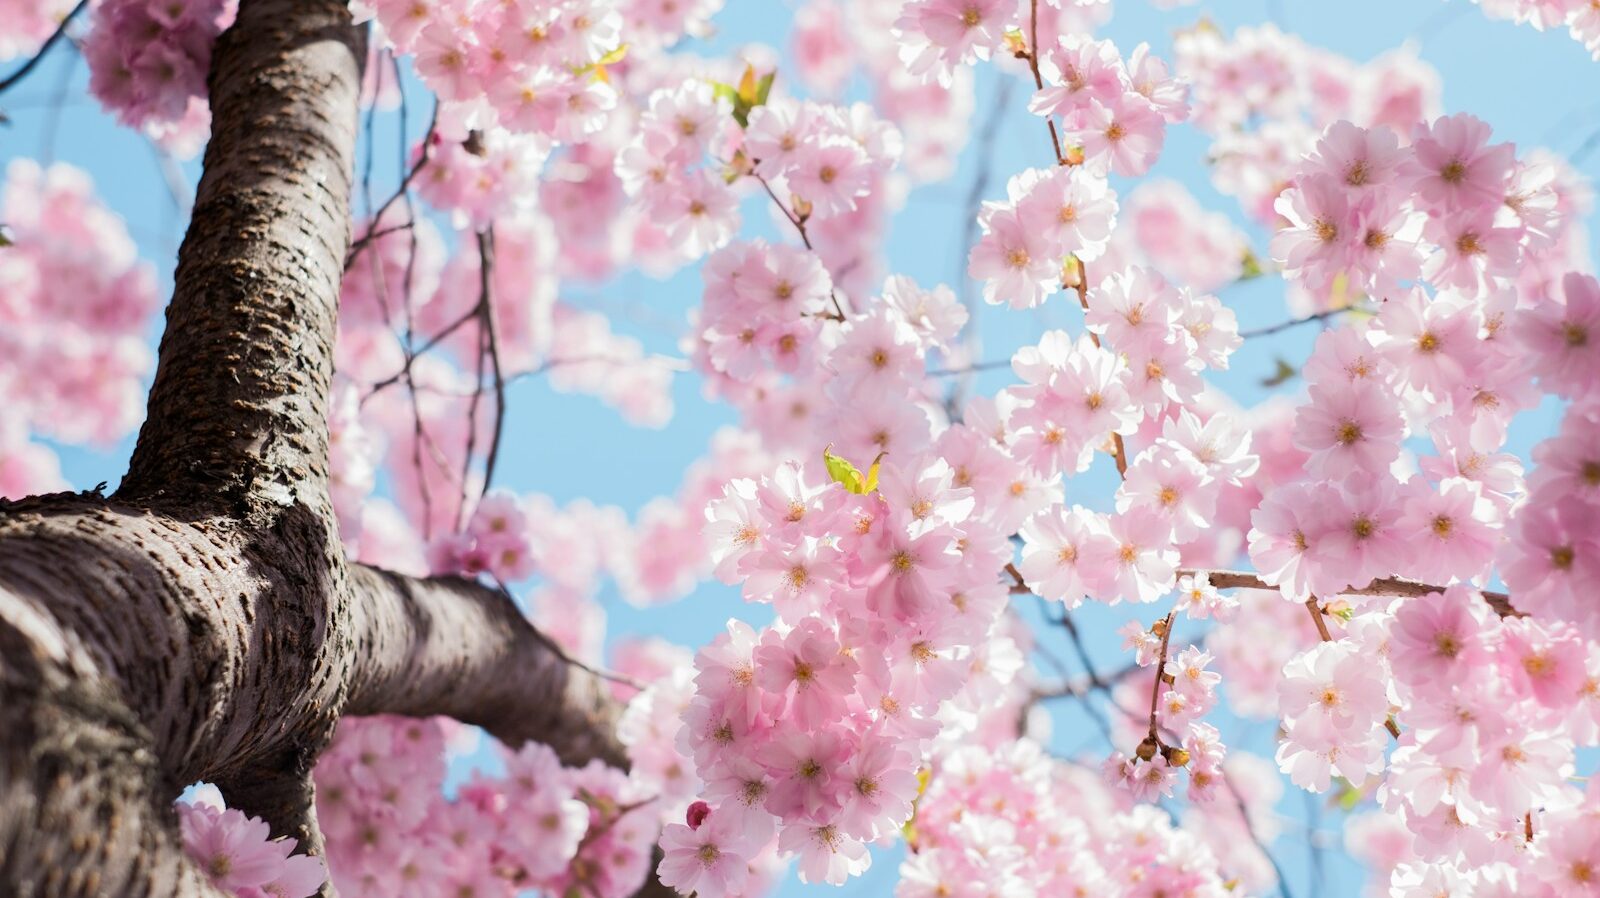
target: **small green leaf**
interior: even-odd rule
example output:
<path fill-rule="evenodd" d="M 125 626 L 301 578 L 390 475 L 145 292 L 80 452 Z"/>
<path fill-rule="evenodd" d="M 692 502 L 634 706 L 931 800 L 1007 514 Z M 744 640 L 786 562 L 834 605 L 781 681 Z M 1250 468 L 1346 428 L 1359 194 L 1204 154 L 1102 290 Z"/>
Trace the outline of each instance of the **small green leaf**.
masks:
<path fill-rule="evenodd" d="M 753 109 L 766 104 L 776 72 L 758 77 L 753 66 L 747 65 L 737 87 L 717 82 L 712 82 L 715 96 L 727 100 L 732 107 L 732 115 L 741 127 L 748 127 L 748 116 Z"/>
<path fill-rule="evenodd" d="M 1028 54 L 1027 41 L 1019 28 L 1010 28 L 1003 33 L 1003 40 L 1008 52 L 1019 58 L 1025 58 Z"/>
<path fill-rule="evenodd" d="M 847 460 L 832 453 L 830 444 L 825 449 L 823 454 L 825 465 L 832 480 L 844 486 L 847 491 L 856 494 L 864 494 L 868 492 L 867 482 L 857 467 Z"/>
<path fill-rule="evenodd" d="M 8 229 L 5 225 L 0 225 L 0 248 L 14 246 L 14 242 L 11 237 Z"/>
<path fill-rule="evenodd" d="M 1259 382 L 1262 386 L 1269 388 L 1279 386 L 1298 376 L 1298 372 L 1296 368 L 1280 356 L 1276 360 L 1276 366 L 1273 374 Z"/>
<path fill-rule="evenodd" d="M 739 82 L 737 94 L 740 101 L 747 106 L 753 106 L 756 100 L 757 82 L 756 74 L 753 65 L 747 64 Z"/>
<path fill-rule="evenodd" d="M 1245 247 L 1241 259 L 1241 270 L 1238 280 L 1243 281 L 1253 280 L 1263 275 L 1264 271 L 1259 258 L 1251 248 Z"/>
<path fill-rule="evenodd" d="M 628 52 L 628 43 L 622 43 L 617 47 L 604 55 L 595 64 L 599 66 L 606 66 L 615 64 L 621 61 L 625 58 Z"/>
<path fill-rule="evenodd" d="M 881 460 L 888 453 L 884 452 L 880 452 L 874 459 L 870 466 L 865 479 L 865 488 L 864 492 L 869 493 L 876 491 L 878 487 L 879 476 Z"/>
<path fill-rule="evenodd" d="M 1349 781 L 1341 777 L 1336 777 L 1334 781 L 1338 788 L 1334 798 L 1335 805 L 1346 812 L 1353 810 L 1362 800 L 1364 796 L 1361 790 L 1357 788 Z"/>

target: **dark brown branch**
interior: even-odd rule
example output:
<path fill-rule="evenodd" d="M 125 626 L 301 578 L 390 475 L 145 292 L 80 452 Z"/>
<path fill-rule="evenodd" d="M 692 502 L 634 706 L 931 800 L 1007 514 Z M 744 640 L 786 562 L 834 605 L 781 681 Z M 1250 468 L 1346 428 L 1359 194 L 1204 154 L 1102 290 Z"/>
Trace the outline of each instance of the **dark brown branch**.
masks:
<path fill-rule="evenodd" d="M 815 252 L 805 223 L 806 217 L 790 210 L 786 204 L 779 198 L 767 180 L 760 175 L 751 171 L 751 175 L 759 182 L 778 209 L 797 231 L 806 249 Z M 846 316 L 835 289 L 830 291 L 830 298 L 834 306 L 834 313 L 830 315 L 824 314 L 820 316 L 843 322 Z"/>
<path fill-rule="evenodd" d="M 345 270 L 352 266 L 360 253 L 375 240 L 396 229 L 392 228 L 380 230 L 379 224 L 387 211 L 400 199 L 409 195 L 410 186 L 416 177 L 430 162 L 433 139 L 437 125 L 437 108 L 422 141 L 421 153 L 417 162 L 408 169 L 399 186 L 371 216 L 368 230 L 350 245 L 343 264 Z"/>
<path fill-rule="evenodd" d="M 338 0 L 257 0 L 241 4 L 235 24 L 217 40 L 209 82 L 213 126 L 190 228 L 183 244 L 148 410 L 121 492 L 129 498 L 213 503 L 216 508 L 270 519 L 273 509 L 300 502 L 324 510 L 327 472 L 326 401 L 332 374 L 332 347 L 340 279 L 349 238 L 349 201 L 365 32 L 352 24 L 347 6 Z"/>
<path fill-rule="evenodd" d="M 1155 667 L 1155 677 L 1153 682 L 1148 723 L 1148 740 L 1158 746 L 1161 744 L 1159 736 L 1158 719 L 1159 700 L 1165 684 L 1165 665 L 1167 661 L 1172 631 L 1177 611 L 1173 609 L 1159 624 L 1161 641 L 1159 653 Z"/>
<path fill-rule="evenodd" d="M 354 627 L 363 643 L 352 672 L 348 714 L 394 713 L 415 716 L 443 715 L 481 726 L 511 746 L 535 739 L 551 746 L 569 764 L 600 758 L 617 767 L 628 763 L 612 731 L 619 709 L 601 675 L 572 662 L 528 621 L 505 594 L 470 581 L 453 578 L 420 580 L 357 565 L 351 572 L 352 583 L 362 600 L 351 609 Z"/>
<path fill-rule="evenodd" d="M 1436 592 L 1442 592 L 1444 587 L 1398 578 L 1377 578 L 1363 587 L 1348 587 L 1338 590 L 1337 594 L 1377 596 L 1420 597 Z M 1254 573 L 1238 571 L 1197 569 L 1178 571 L 1177 576 L 1206 576 L 1213 587 L 1221 588 L 1250 588 L 1277 591 L 1277 587 L 1267 583 Z M 1519 617 L 1524 615 L 1512 606 L 1507 594 L 1493 591 L 1481 591 L 1480 593 L 1493 610 L 1502 617 Z"/>
<path fill-rule="evenodd" d="M 190 894 L 177 887 L 185 862 L 159 854 L 172 849 L 170 803 L 184 783 L 216 781 L 228 799 L 314 850 L 319 848 L 306 777 L 342 714 L 448 715 L 483 727 L 513 745 L 534 739 L 547 743 L 570 765 L 597 758 L 626 767 L 627 760 L 612 730 L 620 709 L 603 675 L 571 661 L 528 622 L 504 592 L 460 579 L 416 579 L 361 566 L 330 568 L 300 540 L 307 527 L 285 526 L 286 538 L 213 521 L 187 522 L 94 496 L 61 495 L 0 504 L 0 725 L 0 857 L 15 857 L 42 832 L 60 833 L 75 825 L 60 809 L 85 802 L 78 782 L 57 783 L 59 769 L 77 769 L 134 829 L 121 835 L 146 854 L 126 858 L 111 844 L 101 861 L 79 860 L 60 869 L 105 877 L 132 864 L 144 879 L 106 890 L 43 890 L 45 895 Z M 0 860 L 0 895 L 28 880 L 38 869 L 6 869 Z"/>
<path fill-rule="evenodd" d="M 481 303 L 482 326 L 485 333 L 485 348 L 490 364 L 494 392 L 495 406 L 493 429 L 486 457 L 482 495 L 486 495 L 492 485 L 503 434 L 506 405 L 506 379 L 502 367 L 491 291 L 494 260 L 494 244 L 492 227 L 487 233 L 478 235 L 478 246 L 480 255 Z"/>
<path fill-rule="evenodd" d="M 1039 65 L 1038 20 L 1038 0 L 1030 0 L 1030 32 L 1028 40 L 1029 48 L 1023 56 L 1027 62 L 1037 90 L 1043 90 L 1044 85 Z M 1046 119 L 1056 160 L 1058 165 L 1067 165 L 1068 161 L 1065 156 L 1053 116 L 1047 116 Z"/>
<path fill-rule="evenodd" d="M 1307 599 L 1305 604 L 1321 641 L 1330 643 L 1333 639 L 1327 625 L 1322 607 L 1316 597 L 1312 596 Z"/>

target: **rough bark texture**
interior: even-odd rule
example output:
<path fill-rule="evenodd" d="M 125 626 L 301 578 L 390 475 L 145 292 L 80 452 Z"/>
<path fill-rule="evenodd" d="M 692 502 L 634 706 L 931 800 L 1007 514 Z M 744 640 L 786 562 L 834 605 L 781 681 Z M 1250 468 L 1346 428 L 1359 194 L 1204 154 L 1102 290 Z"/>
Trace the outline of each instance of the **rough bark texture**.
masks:
<path fill-rule="evenodd" d="M 310 771 L 343 713 L 445 714 L 484 726 L 507 742 L 545 741 L 569 762 L 626 762 L 612 731 L 617 709 L 597 675 L 571 663 L 529 624 L 506 595 L 463 580 L 418 580 L 346 562 L 327 491 L 326 409 L 339 285 L 348 239 L 348 205 L 364 34 L 351 23 L 345 0 L 243 0 L 236 23 L 217 43 L 209 82 L 214 125 L 189 232 L 184 240 L 147 415 L 125 479 L 116 496 L 59 494 L 0 504 L 0 896 L 211 896 L 219 894 L 181 851 L 171 802 L 185 784 L 203 779 L 218 783 L 228 801 L 320 853 Z"/>

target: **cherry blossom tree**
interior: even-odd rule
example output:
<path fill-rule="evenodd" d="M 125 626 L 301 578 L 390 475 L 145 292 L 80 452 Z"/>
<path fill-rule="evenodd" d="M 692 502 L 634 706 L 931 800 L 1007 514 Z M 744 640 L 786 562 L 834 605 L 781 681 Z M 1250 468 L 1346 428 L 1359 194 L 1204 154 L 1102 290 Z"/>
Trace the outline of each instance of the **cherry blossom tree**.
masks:
<path fill-rule="evenodd" d="M 1443 115 L 1439 75 L 1407 49 L 1358 63 L 1267 25 L 1225 33 L 1204 20 L 1177 36 L 1170 57 L 1095 37 L 1107 0 L 807 0 L 795 14 L 789 72 L 763 47 L 697 57 L 718 0 L 0 0 L 0 101 L 50 51 L 82 54 L 94 100 L 168 159 L 205 155 L 156 353 L 139 336 L 160 305 L 156 275 L 82 170 L 20 158 L 7 168 L 0 209 L 0 812 L 0 893 L 33 896 L 758 896 L 791 866 L 805 883 L 843 885 L 870 868 L 874 846 L 903 845 L 897 896 L 1288 894 L 1272 807 L 1286 788 L 1324 796 L 1344 811 L 1344 841 L 1389 895 L 1600 895 L 1600 792 L 1586 778 L 1600 722 L 1600 290 L 1587 251 L 1588 184 L 1562 157 L 1511 145 L 1471 112 Z M 525 377 L 595 397 L 643 428 L 669 419 L 679 370 L 737 414 L 677 489 L 636 513 L 505 491 L 507 387 Z M 931 286 L 886 269 L 883 241 L 908 185 L 946 180 L 967 141 L 977 68 L 995 69 L 996 99 L 1033 115 L 1034 164 L 974 184 L 961 284 Z M 694 273 L 701 291 L 676 358 L 661 357 L 562 290 L 632 271 Z M 680 601 L 715 579 L 752 605 L 704 646 L 641 640 L 604 658 L 600 582 L 641 606 Z M 1296 389 L 1246 409 L 1212 383 L 1243 342 L 1320 322 L 1310 356 L 1279 374 Z M 1259 243 L 1177 183 L 1146 177 L 1179 127 L 1208 140 L 1211 182 L 1271 239 Z M 66 491 L 52 445 L 113 440 L 138 428 L 136 445 L 117 490 Z M 971 324 L 979 303 L 1015 310 L 1070 307 L 1074 322 L 985 362 Z M 1482 0 L 1483 13 L 1569 33 L 1600 60 L 1600 7 L 1588 0 Z M 1279 277 L 1291 319 L 1241 332 L 1225 288 Z M 373 192 L 374 120 L 398 115 L 403 164 L 392 192 Z M 1048 707 L 1070 701 L 1098 728 L 1093 749 L 1052 753 Z M 1507 450 L 1527 411 L 1549 400 L 1561 423 L 1524 458 Z M 446 791 L 446 771 L 482 734 L 499 762 Z M 1276 723 L 1272 758 L 1229 747 L 1240 719 Z M 1052 657 L 1028 619 L 1066 634 L 1081 673 Z M 1097 505 L 1079 491 L 1092 467 L 1116 478 L 1115 496 Z M 1089 627 L 1086 606 L 1133 608 L 1119 629 Z M 425 130 L 413 138 L 419 80 L 432 100 Z M 1010 384 L 978 392 L 977 372 L 1006 367 Z M 1095 664 L 1111 645 L 1127 657 L 1115 671 Z"/>

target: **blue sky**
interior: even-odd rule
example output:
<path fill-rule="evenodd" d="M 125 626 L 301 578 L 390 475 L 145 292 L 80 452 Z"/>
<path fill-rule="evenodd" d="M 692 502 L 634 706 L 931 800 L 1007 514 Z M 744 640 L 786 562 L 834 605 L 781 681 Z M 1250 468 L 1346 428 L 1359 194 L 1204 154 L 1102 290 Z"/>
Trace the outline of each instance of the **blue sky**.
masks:
<path fill-rule="evenodd" d="M 1270 20 L 1316 44 L 1362 61 L 1411 40 L 1443 77 L 1445 112 L 1470 111 L 1491 123 L 1498 138 L 1569 154 L 1600 127 L 1600 65 L 1562 31 L 1547 33 L 1486 18 L 1465 0 L 1223 0 L 1164 12 L 1137 0 L 1119 1 L 1104 33 L 1125 49 L 1143 39 L 1169 59 L 1172 33 L 1204 14 L 1226 29 Z M 684 467 L 703 452 L 714 430 L 735 420 L 729 409 L 704 402 L 696 378 L 683 374 L 675 385 L 677 416 L 662 430 L 636 431 L 591 398 L 554 393 L 536 379 L 519 382 L 511 388 L 501 484 L 520 492 L 546 492 L 561 503 L 580 496 L 634 510 L 654 496 L 674 492 Z M 69 162 L 89 170 L 106 202 L 125 217 L 143 256 L 154 264 L 167 292 L 184 222 L 153 152 L 140 136 L 116 127 L 85 93 L 86 71 L 77 56 L 59 49 L 2 104 L 14 122 L 0 128 L 0 163 L 23 155 Z M 914 190 L 887 240 L 890 268 L 925 283 L 953 282 L 963 266 L 961 206 L 980 161 L 968 151 L 953 179 Z M 650 351 L 678 355 L 672 327 L 699 298 L 699 275 L 692 269 L 664 282 L 633 274 L 564 294 L 577 304 L 603 310 L 645 308 L 648 315 L 620 315 L 613 326 L 642 339 Z M 724 587 L 710 583 L 685 603 L 647 612 L 631 609 L 606 593 L 613 635 L 647 631 L 693 646 L 718 631 L 729 614 L 762 620 Z M 1264 255 L 1266 237 L 1210 186 L 1202 160 L 1207 141 L 1182 125 L 1170 131 L 1164 156 L 1152 174 L 1181 181 L 1208 207 L 1231 215 Z M 1216 382 L 1246 406 L 1265 397 L 1259 381 L 1271 372 L 1276 355 L 1298 362 L 1308 351 L 1316 328 L 1306 327 L 1244 347 Z M 782 47 L 791 8 L 769 0 L 730 0 L 715 21 L 720 33 L 693 49 L 706 55 L 754 40 Z M 985 341 L 981 359 L 1002 359 L 1049 327 L 1077 327 L 1076 311 L 1059 302 L 1029 314 L 985 307 L 976 320 Z M 1010 172 L 1045 163 L 1047 150 L 1037 120 L 1025 113 L 1021 90 L 1014 92 L 994 146 L 994 196 Z M 114 447 L 61 449 L 64 472 L 75 489 L 118 480 L 132 445 L 131 437 Z M 1263 278 L 1220 293 L 1246 329 L 1285 319 L 1281 281 Z M 1303 840 L 1292 826 L 1275 847 L 1297 898 L 1315 893 Z M 1519 419 L 1510 449 L 1523 455 L 1552 428 L 1557 409 L 1549 404 Z M 1361 881 L 1361 871 L 1335 850 L 1326 863 L 1321 894 L 1352 895 Z M 381 121 L 375 185 L 384 196 L 396 177 L 395 120 Z M 870 874 L 842 890 L 848 895 L 884 895 L 892 886 L 896 853 L 883 851 Z M 1069 486 L 1075 500 L 1104 506 L 1115 478 L 1104 464 Z M 1057 711 L 1058 751 L 1082 745 L 1089 723 L 1070 706 Z M 1087 632 L 1110 635 L 1127 611 L 1087 608 L 1078 618 Z M 986 68 L 978 78 L 974 133 L 997 93 L 996 75 Z M 1271 726 L 1259 725 L 1233 733 L 1237 744 L 1270 755 Z M 746 232 L 786 239 L 760 205 L 746 208 Z M 1096 665 L 1110 669 L 1123 663 L 1118 639 L 1109 637 L 1090 646 Z M 1307 803 L 1292 788 L 1278 808 L 1285 817 L 1305 822 Z M 1004 369 L 979 376 L 977 389 L 990 393 L 1012 381 Z M 1591 178 L 1600 178 L 1600 151 L 1579 166 Z M 177 175 L 192 190 L 199 163 L 189 163 Z M 826 893 L 790 882 L 782 896 Z M 414 131 L 425 125 L 426 112 L 411 116 Z M 1019 610 L 1037 622 L 1033 605 L 1023 602 Z M 1324 826 L 1337 823 L 1337 812 L 1328 812 Z"/>

